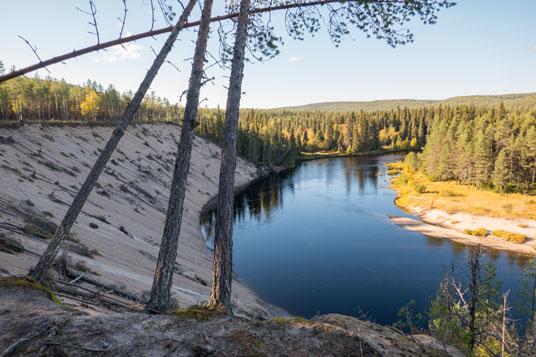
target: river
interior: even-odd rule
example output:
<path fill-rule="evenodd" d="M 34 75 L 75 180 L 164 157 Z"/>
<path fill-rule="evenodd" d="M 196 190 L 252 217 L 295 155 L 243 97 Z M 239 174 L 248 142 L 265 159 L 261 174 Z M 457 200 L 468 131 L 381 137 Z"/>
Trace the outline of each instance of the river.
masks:
<path fill-rule="evenodd" d="M 445 268 L 449 268 L 454 261 L 461 277 L 467 255 L 465 245 L 406 230 L 390 222 L 388 215 L 412 217 L 394 204 L 396 193 L 389 188 L 390 177 L 384 164 L 404 157 L 397 154 L 372 157 L 354 157 L 322 159 L 300 163 L 295 169 L 271 176 L 253 184 L 235 199 L 234 247 L 233 266 L 238 276 L 264 300 L 281 307 L 291 314 L 308 318 L 317 314 L 336 313 L 360 317 L 364 315 L 380 324 L 389 324 L 397 320 L 397 310 L 411 300 L 415 300 L 414 311 L 423 312 L 437 289 Z M 498 279 L 503 281 L 503 290 L 511 289 L 511 298 L 515 301 L 520 278 L 527 259 L 512 253 L 487 250 L 486 255 L 496 266 Z M 214 216 L 210 214 L 202 218 L 202 225 L 210 247 Z"/>

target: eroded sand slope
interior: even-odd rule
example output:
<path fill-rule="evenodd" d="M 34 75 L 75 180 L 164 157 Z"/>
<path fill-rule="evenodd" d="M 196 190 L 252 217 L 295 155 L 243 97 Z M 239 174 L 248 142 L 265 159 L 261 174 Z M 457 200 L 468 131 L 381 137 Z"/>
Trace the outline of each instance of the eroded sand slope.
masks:
<path fill-rule="evenodd" d="M 100 254 L 93 259 L 70 252 L 74 260 L 83 260 L 87 267 L 101 275 L 91 277 L 138 294 L 150 289 L 163 228 L 173 167 L 180 130 L 177 125 L 145 124 L 129 128 L 100 178 L 98 186 L 91 194 L 73 229 L 77 239 Z M 0 223 L 13 230 L 0 229 L 0 233 L 19 240 L 29 252 L 17 254 L 0 253 L 0 267 L 3 274 L 25 274 L 39 258 L 30 252 L 40 253 L 45 249 L 47 242 L 22 235 L 12 226 L 24 227 L 24 217 L 16 213 L 13 208 L 53 214 L 51 220 L 58 224 L 97 157 L 98 151 L 103 148 L 112 131 L 111 127 L 50 127 L 33 124 L 13 129 L 0 129 Z M 212 263 L 212 252 L 205 246 L 199 224 L 199 213 L 208 200 L 217 193 L 220 151 L 219 146 L 196 136 L 194 143 L 177 263 L 177 272 L 174 276 L 173 292 L 179 300 L 181 307 L 208 300 Z M 236 303 L 251 310 L 261 309 L 254 294 L 240 282 L 234 282 L 233 293 Z M 259 176 L 257 167 L 238 158 L 236 177 L 236 185 L 242 185 Z"/>

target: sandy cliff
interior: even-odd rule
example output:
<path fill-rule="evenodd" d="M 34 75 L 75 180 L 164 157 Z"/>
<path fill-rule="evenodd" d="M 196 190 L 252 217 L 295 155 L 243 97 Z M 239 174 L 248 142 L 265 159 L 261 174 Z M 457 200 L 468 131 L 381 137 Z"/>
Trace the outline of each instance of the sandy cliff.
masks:
<path fill-rule="evenodd" d="M 88 268 L 98 274 L 87 273 L 93 278 L 137 294 L 150 290 L 163 227 L 170 183 L 180 129 L 177 125 L 145 124 L 129 128 L 100 179 L 97 187 L 91 194 L 73 229 L 76 239 L 97 253 L 92 259 L 72 250 L 69 254 L 75 261 L 83 261 Z M 0 271 L 4 274 L 25 274 L 38 259 L 37 255 L 45 249 L 47 242 L 24 235 L 19 228 L 25 227 L 29 215 L 45 216 L 55 223 L 59 222 L 111 133 L 112 127 L 63 126 L 55 127 L 34 124 L 12 129 L 0 129 L 0 232 L 21 242 L 28 251 L 18 254 L 8 254 L 0 251 Z M 199 214 L 203 207 L 217 192 L 220 152 L 219 146 L 196 136 L 194 144 L 177 260 L 177 268 L 172 292 L 182 307 L 208 300 L 211 279 L 212 253 L 205 245 L 199 224 Z M 233 296 L 237 304 L 250 311 L 265 313 L 254 294 L 237 280 L 233 286 Z M 242 185 L 259 176 L 258 168 L 239 158 L 236 173 L 236 185 Z"/>

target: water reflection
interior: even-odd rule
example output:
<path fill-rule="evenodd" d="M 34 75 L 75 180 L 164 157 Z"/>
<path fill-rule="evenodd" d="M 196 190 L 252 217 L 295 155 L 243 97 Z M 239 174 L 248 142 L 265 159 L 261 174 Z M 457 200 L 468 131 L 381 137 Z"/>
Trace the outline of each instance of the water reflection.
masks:
<path fill-rule="evenodd" d="M 367 312 L 380 323 L 392 323 L 396 318 L 398 309 L 412 299 L 416 301 L 415 309 L 421 311 L 434 293 L 441 279 L 444 267 L 454 262 L 459 266 L 466 262 L 467 246 L 445 239 L 431 237 L 403 229 L 391 223 L 387 215 L 413 217 L 393 205 L 395 193 L 389 189 L 389 178 L 383 165 L 401 157 L 392 156 L 326 159 L 301 163 L 298 168 L 256 182 L 235 198 L 234 249 L 234 270 L 263 299 L 287 309 L 292 314 L 309 317 L 315 314 L 335 312 L 350 315 L 357 315 L 359 309 Z M 488 250 L 487 255 L 497 266 L 498 278 L 504 281 L 504 289 L 517 290 L 521 269 L 526 263 L 526 258 L 510 253 Z M 209 246 L 213 246 L 214 212 L 202 217 L 202 227 Z"/>

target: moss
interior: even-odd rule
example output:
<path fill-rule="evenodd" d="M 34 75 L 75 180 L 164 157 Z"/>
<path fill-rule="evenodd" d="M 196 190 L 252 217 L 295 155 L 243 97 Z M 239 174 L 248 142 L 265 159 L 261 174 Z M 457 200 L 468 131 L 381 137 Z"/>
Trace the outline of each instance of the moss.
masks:
<path fill-rule="evenodd" d="M 310 324 L 314 323 L 312 321 L 305 319 L 301 317 L 297 317 L 289 320 L 288 321 L 292 323 L 297 323 Z"/>
<path fill-rule="evenodd" d="M 209 308 L 203 305 L 192 305 L 186 309 L 178 310 L 171 310 L 166 313 L 180 318 L 186 320 L 194 319 L 204 321 L 208 321 L 212 317 L 223 316 L 225 311 L 221 308 Z"/>
<path fill-rule="evenodd" d="M 283 325 L 287 323 L 287 320 L 283 318 L 275 318 L 268 321 L 269 322 L 274 322 L 278 324 Z"/>
<path fill-rule="evenodd" d="M 38 283 L 34 278 L 27 276 L 11 276 L 7 277 L 0 277 L 0 286 L 18 286 L 30 288 L 46 292 L 49 296 L 51 301 L 60 305 L 64 306 L 50 289 Z"/>

